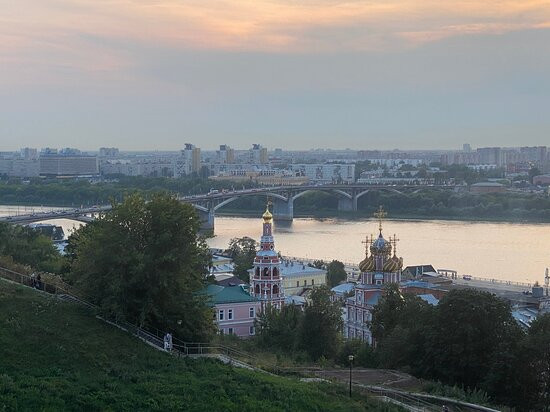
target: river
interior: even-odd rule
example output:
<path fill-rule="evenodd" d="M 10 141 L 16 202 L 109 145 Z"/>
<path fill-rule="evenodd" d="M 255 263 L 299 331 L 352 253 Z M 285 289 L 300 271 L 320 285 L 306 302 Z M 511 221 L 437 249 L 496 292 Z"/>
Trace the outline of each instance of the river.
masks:
<path fill-rule="evenodd" d="M 404 266 L 411 265 L 431 264 L 437 269 L 457 270 L 460 275 L 467 274 L 475 276 L 522 282 L 544 281 L 544 269 L 550 266 L 550 224 L 546 223 L 507 223 L 431 220 L 386 220 L 383 224 L 383 233 L 386 238 L 395 233 L 400 240 L 397 245 L 398 255 L 404 258 Z M 369 219 L 353 221 L 348 220 L 295 218 L 291 225 L 275 225 L 274 232 L 276 249 L 284 255 L 328 260 L 336 259 L 348 262 L 358 262 L 364 258 L 364 240 L 366 235 L 378 233 L 376 221 Z M 225 248 L 233 237 L 247 236 L 259 240 L 262 229 L 261 218 L 237 217 L 215 217 L 215 237 L 207 241 L 211 247 Z M 0 206 L 0 215 L 35 212 L 53 208 L 26 207 Z M 63 226 L 66 236 L 82 223 L 66 219 L 58 219 L 47 222 Z"/>
<path fill-rule="evenodd" d="M 475 276 L 531 283 L 535 281 L 544 282 L 544 269 L 550 265 L 550 224 L 535 224 L 495 223 L 435 220 L 431 221 L 415 220 L 386 220 L 383 224 L 383 234 L 387 238 L 395 233 L 400 240 L 397 244 L 398 256 L 403 257 L 405 266 L 431 264 L 437 269 L 457 270 L 459 275 L 468 274 Z M 276 249 L 284 255 L 328 260 L 336 259 L 348 262 L 359 262 L 364 258 L 365 246 L 362 242 L 366 235 L 378 234 L 378 222 L 370 219 L 354 221 L 335 219 L 316 219 L 296 218 L 289 227 L 275 225 L 274 232 Z M 249 236 L 259 240 L 262 228 L 261 218 L 217 217 L 215 223 L 215 237 L 208 242 L 211 247 L 225 248 L 232 237 Z"/>

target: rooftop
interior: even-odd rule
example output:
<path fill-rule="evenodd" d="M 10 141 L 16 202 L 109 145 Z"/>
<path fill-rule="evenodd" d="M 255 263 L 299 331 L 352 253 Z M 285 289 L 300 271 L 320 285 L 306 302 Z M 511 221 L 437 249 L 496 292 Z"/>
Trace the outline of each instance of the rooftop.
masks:
<path fill-rule="evenodd" d="M 280 265 L 281 275 L 285 277 L 300 276 L 305 275 L 303 274 L 310 275 L 317 275 L 326 274 L 326 270 L 315 268 L 299 262 L 294 262 L 296 261 L 291 262 L 285 261 Z"/>
<path fill-rule="evenodd" d="M 257 299 L 251 296 L 245 289 L 242 285 L 228 286 L 222 286 L 218 285 L 210 284 L 199 293 L 204 294 L 210 296 L 210 304 L 212 305 L 228 303 L 253 302 L 257 301 Z"/>

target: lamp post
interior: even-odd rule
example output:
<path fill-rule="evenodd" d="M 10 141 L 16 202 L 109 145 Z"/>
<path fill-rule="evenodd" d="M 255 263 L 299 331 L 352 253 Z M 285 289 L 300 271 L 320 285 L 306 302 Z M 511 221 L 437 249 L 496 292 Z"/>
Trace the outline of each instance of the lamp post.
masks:
<path fill-rule="evenodd" d="M 352 368 L 354 357 L 354 355 L 349 355 L 348 358 L 350 366 L 349 386 L 349 396 L 351 399 L 352 395 Z"/>

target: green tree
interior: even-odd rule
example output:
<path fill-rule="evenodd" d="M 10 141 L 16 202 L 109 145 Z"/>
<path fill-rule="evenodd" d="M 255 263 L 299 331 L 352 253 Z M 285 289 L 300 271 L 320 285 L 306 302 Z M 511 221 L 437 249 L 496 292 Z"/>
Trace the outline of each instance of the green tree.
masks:
<path fill-rule="evenodd" d="M 294 305 L 285 305 L 279 310 L 269 305 L 260 314 L 256 322 L 256 326 L 259 343 L 264 347 L 274 348 L 286 351 L 292 351 L 295 347 L 299 329 L 304 314 L 301 309 Z"/>
<path fill-rule="evenodd" d="M 512 404 L 520 410 L 550 411 L 550 312 L 540 316 L 532 323 L 518 352 L 517 360 L 514 366 L 514 376 L 518 386 L 510 394 L 513 398 Z"/>
<path fill-rule="evenodd" d="M 345 265 L 341 262 L 337 260 L 332 260 L 327 266 L 327 282 L 330 288 L 336 286 L 347 279 L 347 274 L 345 270 Z"/>
<path fill-rule="evenodd" d="M 299 348 L 305 351 L 314 361 L 321 357 L 330 358 L 334 358 L 338 352 L 341 341 L 341 333 L 343 324 L 342 319 L 342 309 L 340 303 L 331 301 L 331 291 L 326 285 L 312 290 L 310 300 L 307 304 L 304 310 L 304 315 L 300 327 Z"/>
<path fill-rule="evenodd" d="M 502 365 L 504 359 L 501 354 L 508 353 L 513 341 L 521 338 L 521 330 L 511 314 L 509 303 L 489 293 L 471 289 L 451 290 L 439 303 L 434 320 L 433 337 L 430 341 L 431 367 L 430 375 L 448 384 L 459 384 L 470 388 L 491 386 L 490 382 L 503 382 L 505 377 L 490 377 L 491 373 L 506 374 L 506 370 L 491 370 L 491 365 Z"/>
<path fill-rule="evenodd" d="M 207 339 L 213 331 L 211 312 L 196 292 L 204 286 L 204 274 L 208 265 L 209 255 L 205 242 L 198 236 L 200 220 L 192 206 L 181 202 L 166 194 L 157 194 L 148 202 L 138 195 L 129 196 L 122 203 L 114 204 L 112 210 L 76 232 L 69 240 L 70 278 L 76 286 L 107 312 L 143 326 L 169 330 L 188 340 Z"/>
<path fill-rule="evenodd" d="M 58 273 L 62 268 L 63 260 L 60 254 L 53 244 L 50 238 L 43 235 L 38 231 L 29 227 L 9 224 L 0 222 L 0 256 L 8 256 L 18 263 L 31 266 L 35 269 L 54 273 Z"/>
<path fill-rule="evenodd" d="M 243 237 L 241 238 L 235 238 L 231 239 L 228 248 L 229 255 L 230 255 L 234 262 L 234 269 L 233 274 L 238 277 L 243 281 L 249 283 L 249 275 L 248 270 L 252 268 L 255 256 L 256 256 L 256 250 L 258 243 L 253 239 L 249 237 Z"/>

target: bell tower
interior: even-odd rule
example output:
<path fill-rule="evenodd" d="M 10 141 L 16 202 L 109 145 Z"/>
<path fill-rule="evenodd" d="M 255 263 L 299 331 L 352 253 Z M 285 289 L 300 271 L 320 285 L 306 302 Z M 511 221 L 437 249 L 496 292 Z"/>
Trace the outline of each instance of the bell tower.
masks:
<path fill-rule="evenodd" d="M 279 310 L 284 303 L 284 293 L 280 271 L 280 260 L 274 246 L 274 241 L 272 231 L 273 227 L 273 217 L 269 209 L 270 204 L 269 201 L 265 212 L 262 217 L 263 221 L 263 231 L 260 243 L 260 247 L 255 257 L 253 270 L 250 276 L 250 294 L 260 300 L 263 308 L 270 304 Z"/>

